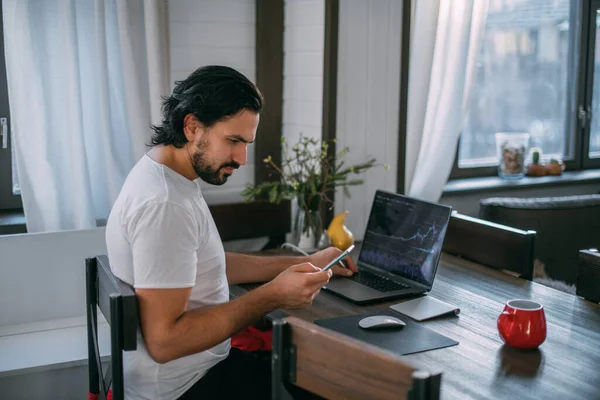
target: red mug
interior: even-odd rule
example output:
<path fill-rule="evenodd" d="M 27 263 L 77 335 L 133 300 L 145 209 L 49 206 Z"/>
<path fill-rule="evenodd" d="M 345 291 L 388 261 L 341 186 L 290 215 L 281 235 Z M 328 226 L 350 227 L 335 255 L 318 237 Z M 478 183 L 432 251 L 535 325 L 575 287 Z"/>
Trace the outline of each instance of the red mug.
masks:
<path fill-rule="evenodd" d="M 503 311 L 498 318 L 497 323 L 498 328 L 501 339 L 509 346 L 522 349 L 534 349 L 538 347 L 545 341 L 547 332 L 546 327 L 545 313 L 542 304 L 529 300 L 511 300 L 506 303 Z"/>

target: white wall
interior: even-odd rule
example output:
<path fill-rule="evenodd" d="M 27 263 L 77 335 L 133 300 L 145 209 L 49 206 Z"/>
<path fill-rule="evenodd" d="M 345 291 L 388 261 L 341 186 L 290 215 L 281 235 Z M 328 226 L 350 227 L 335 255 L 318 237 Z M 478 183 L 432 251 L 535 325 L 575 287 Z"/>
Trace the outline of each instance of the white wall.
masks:
<path fill-rule="evenodd" d="M 381 163 L 388 163 L 391 167 L 388 172 L 379 166 L 364 174 L 365 184 L 351 188 L 351 198 L 346 198 L 340 190 L 336 195 L 336 213 L 349 209 L 346 224 L 357 240 L 362 239 L 367 221 L 374 193 L 378 188 L 396 192 L 398 133 L 400 50 L 402 11 L 402 2 L 395 0 L 345 0 L 340 2 L 339 30 L 337 114 L 337 130 L 338 150 L 347 145 L 351 152 L 346 156 L 347 164 L 362 162 L 372 155 Z"/>
<path fill-rule="evenodd" d="M 256 77 L 255 64 L 255 0 L 169 0 L 171 68 L 171 82 L 184 79 L 192 72 L 200 66 L 211 64 L 227 65 L 238 70 L 254 82 Z M 243 200 L 240 193 L 246 183 L 254 181 L 254 149 L 251 144 L 248 149 L 248 164 L 236 171 L 225 185 L 218 187 L 203 183 L 203 194 L 209 203 L 220 203 Z"/>
<path fill-rule="evenodd" d="M 284 7 L 284 49 L 283 116 L 283 133 L 290 146 L 298 140 L 300 135 L 321 139 L 322 115 L 323 70 L 324 42 L 324 0 L 285 0 Z"/>
<path fill-rule="evenodd" d="M 324 0 L 284 0 L 284 50 L 282 124 L 282 134 L 286 139 L 289 149 L 288 154 L 292 154 L 291 149 L 301 135 L 320 140 L 322 136 L 322 110 L 324 43 Z M 292 202 L 292 225 L 296 207 Z M 282 160 L 286 157 L 282 148 Z"/>
<path fill-rule="evenodd" d="M 401 2 L 393 0 L 342 0 L 340 4 L 339 35 L 337 132 L 338 148 L 348 145 L 351 151 L 346 157 L 347 162 L 361 162 L 373 155 L 378 161 L 392 166 L 389 171 L 377 168 L 365 174 L 365 185 L 351 189 L 352 198 L 348 199 L 341 192 L 337 194 L 336 213 L 349 209 L 347 224 L 358 239 L 362 238 L 373 194 L 378 187 L 395 191 L 396 182 L 400 40 L 402 15 Z M 198 66 L 210 63 L 223 63 L 238 69 L 251 79 L 255 80 L 255 2 L 251 0 L 170 0 L 169 5 L 172 80 L 183 79 Z M 324 28 L 324 0 L 285 0 L 284 16 L 284 73 L 282 133 L 291 144 L 302 134 L 317 138 L 321 138 Z M 245 183 L 253 181 L 254 167 L 254 152 L 249 148 L 249 164 L 235 173 L 227 184 L 218 188 L 209 186 L 204 190 L 208 201 L 223 202 L 241 200 L 239 193 Z"/>
<path fill-rule="evenodd" d="M 0 243 L 0 326 L 17 325 L 62 318 L 70 318 L 84 316 L 86 311 L 85 304 L 85 258 L 106 254 L 105 228 L 0 236 Z"/>

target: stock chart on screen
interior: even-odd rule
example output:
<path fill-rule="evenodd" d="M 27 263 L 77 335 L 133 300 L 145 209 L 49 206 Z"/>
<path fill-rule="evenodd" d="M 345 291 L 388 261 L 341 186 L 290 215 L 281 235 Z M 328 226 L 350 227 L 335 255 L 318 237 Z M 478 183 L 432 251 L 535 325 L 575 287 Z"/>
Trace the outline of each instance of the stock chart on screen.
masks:
<path fill-rule="evenodd" d="M 396 196 L 379 195 L 375 197 L 366 231 L 360 256 L 360 261 L 365 263 L 401 276 L 425 284 L 431 284 L 437 263 L 437 256 L 443 241 L 443 237 L 449 216 L 449 210 L 438 205 L 416 201 Z"/>

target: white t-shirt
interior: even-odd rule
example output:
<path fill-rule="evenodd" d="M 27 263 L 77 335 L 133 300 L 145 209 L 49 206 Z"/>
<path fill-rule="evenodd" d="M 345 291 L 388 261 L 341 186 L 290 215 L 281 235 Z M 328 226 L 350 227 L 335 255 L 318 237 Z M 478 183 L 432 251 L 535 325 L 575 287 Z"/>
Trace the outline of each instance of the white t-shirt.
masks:
<path fill-rule="evenodd" d="M 199 179 L 192 181 L 145 155 L 131 170 L 112 209 L 107 223 L 106 234 L 108 255 L 113 274 L 136 288 L 193 288 L 187 307 L 189 309 L 225 303 L 230 299 L 225 267 L 225 254 L 221 240 L 207 205 L 201 193 Z M 173 400 L 178 398 L 207 372 L 213 366 L 228 356 L 230 348 L 229 339 L 208 350 L 161 364 L 154 362 L 149 355 L 138 327 L 137 351 L 124 352 L 124 379 L 126 399 L 148 399 Z"/>

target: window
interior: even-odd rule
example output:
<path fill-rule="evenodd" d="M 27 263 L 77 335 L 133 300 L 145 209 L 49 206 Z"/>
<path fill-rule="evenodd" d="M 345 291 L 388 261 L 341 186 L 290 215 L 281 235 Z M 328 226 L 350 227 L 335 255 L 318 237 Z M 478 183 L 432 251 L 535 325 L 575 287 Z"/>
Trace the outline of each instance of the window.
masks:
<path fill-rule="evenodd" d="M 16 173 L 16 166 L 14 160 L 14 153 L 10 133 L 10 125 L 8 95 L 6 76 L 6 67 L 4 53 L 3 29 L 1 11 L 0 12 L 0 136 L 0 210 L 13 209 L 17 209 L 22 207 L 20 195 L 20 190 Z"/>
<path fill-rule="evenodd" d="M 529 146 L 542 148 L 545 159 L 558 158 L 564 159 L 569 170 L 600 167 L 600 79 L 594 79 L 594 72 L 600 69 L 600 57 L 595 61 L 596 48 L 600 51 L 600 41 L 596 41 L 596 27 L 600 25 L 600 0 L 490 0 L 480 53 L 474 76 L 466 117 L 460 139 L 452 178 L 495 175 L 497 162 L 495 132 L 528 132 L 530 136 Z"/>
<path fill-rule="evenodd" d="M 591 115 L 587 116 L 591 119 L 589 137 L 589 157 L 592 159 L 600 159 L 600 29 L 596 28 L 600 27 L 600 2 L 596 1 L 592 3 L 592 8 L 590 14 L 590 24 L 595 32 L 591 33 L 594 37 L 590 44 L 593 48 L 593 56 L 589 57 L 594 61 L 589 65 L 589 74 L 593 75 L 587 78 L 593 80 L 593 87 L 591 91 L 591 102 L 586 103 L 591 105 Z"/>

